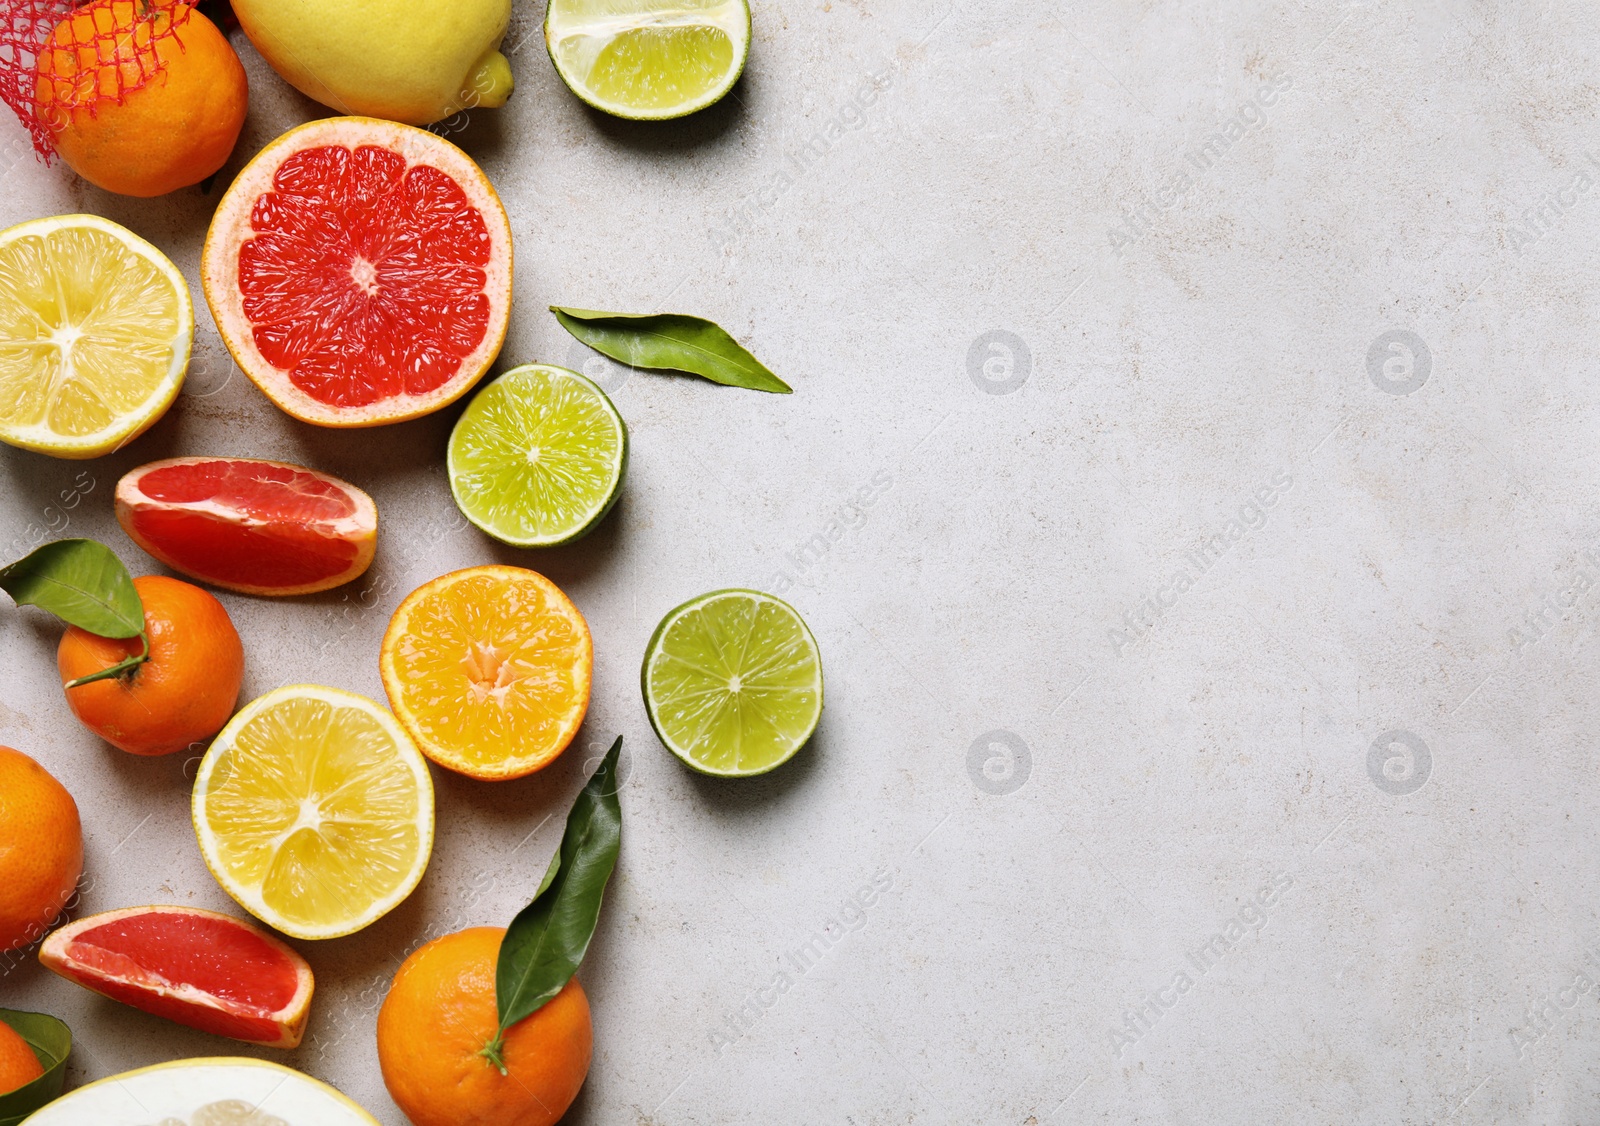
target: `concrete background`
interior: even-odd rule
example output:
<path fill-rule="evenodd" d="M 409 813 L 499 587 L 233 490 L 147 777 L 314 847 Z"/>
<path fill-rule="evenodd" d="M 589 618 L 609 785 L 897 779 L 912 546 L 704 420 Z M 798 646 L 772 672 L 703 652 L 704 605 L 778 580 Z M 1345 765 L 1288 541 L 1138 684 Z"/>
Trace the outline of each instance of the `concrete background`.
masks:
<path fill-rule="evenodd" d="M 542 777 L 495 787 L 437 773 L 440 833 L 431 871 L 409 903 L 360 936 L 308 947 L 320 990 L 307 1045 L 287 1058 L 400 1124 L 377 1076 L 372 1024 L 389 976 L 409 948 L 458 926 L 506 922 L 536 886 L 583 775 L 618 732 L 628 746 L 624 853 L 583 978 L 595 1006 L 598 1054 L 571 1123 L 1576 1123 L 1600 1117 L 1600 867 L 1594 828 L 1600 585 L 1597 82 L 1600 28 L 1593 5 L 1451 0 L 1363 3 L 759 0 L 749 75 L 723 105 L 678 125 L 634 126 L 589 113 L 559 85 L 541 45 L 542 5 L 518 0 L 512 105 L 448 126 L 504 193 L 518 238 L 517 312 L 501 362 L 590 363 L 630 422 L 635 452 L 622 504 L 587 542 L 537 554 L 498 548 L 457 519 L 442 470 L 452 412 L 360 436 L 294 424 L 234 372 L 204 316 L 187 391 L 164 421 L 126 451 L 85 465 L 2 451 L 5 555 L 62 533 L 107 539 L 139 573 L 156 569 L 115 527 L 108 501 L 119 474 L 155 457 L 206 452 L 286 458 L 344 475 L 375 494 L 384 520 L 378 564 L 351 589 L 282 603 L 222 595 L 248 644 L 247 694 L 314 679 L 380 697 L 376 643 L 401 596 L 444 570 L 501 559 L 541 569 L 574 596 L 597 635 L 595 701 L 581 742 Z M 730 785 L 690 776 L 652 738 L 637 690 L 637 666 L 652 626 L 681 599 L 730 584 L 786 591 L 822 640 L 828 680 L 826 719 L 810 749 L 766 780 Z M 232 908 L 198 858 L 186 812 L 192 762 L 124 757 L 74 726 L 52 673 L 57 628 L 37 613 L 4 611 L 2 740 L 36 755 L 75 791 L 88 831 L 88 911 L 154 901 Z M 700 313 L 722 322 L 797 389 L 786 399 L 607 367 L 574 345 L 543 309 L 549 304 Z M 236 1050 L 78 991 L 23 960 L 0 979 L 0 1004 L 58 1012 L 77 1030 L 73 1082 L 175 1057 Z M 170 253 L 192 280 L 215 191 L 148 203 L 110 197 L 23 158 L 6 171 L 0 222 L 86 209 L 130 225 Z M 253 83 L 252 119 L 229 173 L 283 128 L 322 112 L 284 87 L 238 37 Z"/>

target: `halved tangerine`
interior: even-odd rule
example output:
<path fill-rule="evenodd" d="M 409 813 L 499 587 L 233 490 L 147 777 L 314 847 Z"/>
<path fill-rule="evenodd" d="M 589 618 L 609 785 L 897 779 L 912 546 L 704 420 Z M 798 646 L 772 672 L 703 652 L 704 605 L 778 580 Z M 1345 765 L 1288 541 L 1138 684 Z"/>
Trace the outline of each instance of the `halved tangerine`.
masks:
<path fill-rule="evenodd" d="M 430 581 L 407 596 L 397 608 L 380 647 L 380 674 L 392 708 L 423 754 L 440 766 L 482 780 L 497 781 L 523 777 L 550 765 L 572 741 L 584 719 L 590 699 L 593 668 L 593 639 L 582 613 L 553 582 L 532 570 L 491 564 L 457 571 Z"/>
<path fill-rule="evenodd" d="M 265 1046 L 288 1049 L 297 1047 L 303 1037 L 314 987 L 312 969 L 300 955 L 278 939 L 232 916 L 193 908 L 152 906 L 122 909 L 81 919 L 53 932 L 40 948 L 39 959 L 51 971 L 120 1003 L 201 1031 Z"/>
<path fill-rule="evenodd" d="M 207 236 L 201 265 L 205 295 L 223 339 L 240 368 L 276 405 L 302 421 L 333 427 L 361 427 L 396 422 L 438 410 L 463 394 L 487 371 L 504 341 L 511 306 L 512 234 L 505 210 L 482 170 L 460 149 L 430 132 L 392 122 L 348 116 L 316 121 L 282 135 L 253 159 L 223 196 Z"/>
<path fill-rule="evenodd" d="M 302 467 L 259 459 L 189 457 L 153 462 L 129 472 L 118 483 L 114 500 L 118 520 L 131 539 L 156 559 L 192 578 L 228 589 L 256 595 L 295 595 L 326 590 L 357 578 L 368 569 L 376 550 L 377 508 L 368 494 L 341 479 Z"/>

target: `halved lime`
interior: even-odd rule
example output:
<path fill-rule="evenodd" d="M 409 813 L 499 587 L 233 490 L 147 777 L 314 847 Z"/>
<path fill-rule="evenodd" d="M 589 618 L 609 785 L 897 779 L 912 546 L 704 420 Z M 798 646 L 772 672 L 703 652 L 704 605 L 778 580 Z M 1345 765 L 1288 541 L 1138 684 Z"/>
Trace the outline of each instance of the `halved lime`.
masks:
<path fill-rule="evenodd" d="M 549 0 L 545 27 L 548 50 L 562 80 L 583 101 L 610 114 L 637 120 L 661 120 L 685 116 L 718 102 L 739 79 L 748 57 L 752 28 L 748 0 Z"/>
<path fill-rule="evenodd" d="M 814 637 L 798 613 L 786 603 L 767 594 L 746 590 L 725 590 L 703 595 L 672 610 L 657 628 L 647 648 L 642 671 L 643 694 L 651 724 L 667 748 L 695 770 L 718 776 L 735 777 L 764 774 L 787 761 L 808 741 L 818 724 L 823 704 L 823 680 L 820 653 Z"/>
<path fill-rule="evenodd" d="M 447 464 L 452 492 L 462 513 L 483 531 L 507 544 L 524 548 L 567 543 L 586 534 L 604 517 L 619 496 L 627 459 L 627 432 L 622 418 L 604 392 L 588 378 L 566 369 L 542 365 L 527 365 L 509 371 L 479 391 L 455 425 L 448 445 Z"/>

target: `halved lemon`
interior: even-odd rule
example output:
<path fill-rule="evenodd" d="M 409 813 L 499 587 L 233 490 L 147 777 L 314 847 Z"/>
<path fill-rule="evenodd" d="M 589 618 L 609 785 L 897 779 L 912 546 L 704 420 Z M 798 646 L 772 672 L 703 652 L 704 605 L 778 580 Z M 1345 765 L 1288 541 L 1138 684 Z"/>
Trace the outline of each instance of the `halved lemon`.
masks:
<path fill-rule="evenodd" d="M 434 833 L 434 795 L 427 764 L 389 711 L 360 695 L 328 687 L 301 685 L 277 689 L 248 704 L 220 733 L 202 761 L 193 791 L 193 818 L 203 858 L 223 888 L 251 914 L 288 935 L 305 940 L 345 936 L 370 925 L 404 900 L 420 881 L 430 857 Z"/>
<path fill-rule="evenodd" d="M 747 0 L 549 0 L 545 29 L 548 49 L 560 77 L 579 98 L 594 107 L 617 116 L 639 120 L 661 120 L 684 116 L 715 104 L 731 89 L 743 72 L 751 43 L 752 21 Z"/>
<path fill-rule="evenodd" d="M 180 390 L 189 361 L 194 328 L 192 299 L 182 274 L 158 249 L 126 228 L 94 215 L 68 215 L 29 221 L 0 232 L 0 441 L 57 457 L 83 459 L 106 455 L 140 435 L 164 414 Z"/>
<path fill-rule="evenodd" d="M 554 583 L 534 571 L 510 566 L 485 566 L 453 572 L 423 585 L 403 600 L 393 617 L 381 645 L 380 672 L 392 708 L 425 755 L 439 765 L 483 781 L 520 778 L 550 765 L 570 743 L 584 720 L 590 697 L 593 663 L 593 640 L 583 615 Z"/>

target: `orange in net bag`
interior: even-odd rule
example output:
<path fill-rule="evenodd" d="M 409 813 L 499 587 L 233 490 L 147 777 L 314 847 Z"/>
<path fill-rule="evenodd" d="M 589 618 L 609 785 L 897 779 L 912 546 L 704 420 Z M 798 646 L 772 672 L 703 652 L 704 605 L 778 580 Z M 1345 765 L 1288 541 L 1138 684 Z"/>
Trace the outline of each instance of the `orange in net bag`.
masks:
<path fill-rule="evenodd" d="M 223 167 L 242 127 L 249 97 L 244 70 L 223 33 L 188 0 L 0 0 L 0 95 L 28 131 L 35 149 L 48 162 L 56 155 L 87 180 L 106 189 L 136 196 L 154 196 L 202 181 Z"/>

